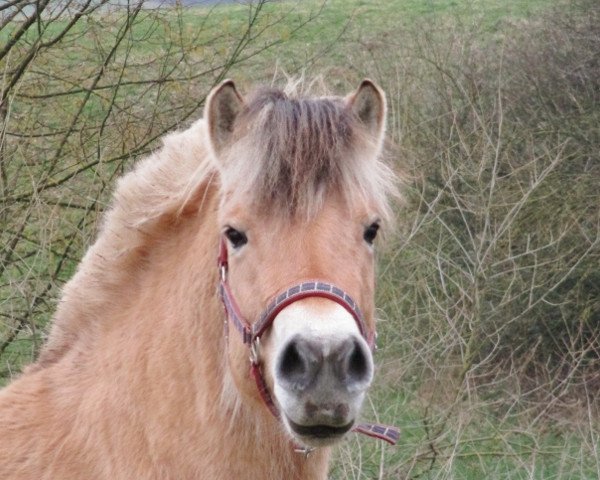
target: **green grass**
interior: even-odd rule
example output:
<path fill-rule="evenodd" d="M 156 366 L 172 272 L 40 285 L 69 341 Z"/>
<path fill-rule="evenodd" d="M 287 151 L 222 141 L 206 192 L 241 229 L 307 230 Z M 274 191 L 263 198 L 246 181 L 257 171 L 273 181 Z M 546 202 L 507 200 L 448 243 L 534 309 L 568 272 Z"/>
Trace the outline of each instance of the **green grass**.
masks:
<path fill-rule="evenodd" d="M 560 480 L 573 479 L 592 479 L 597 477 L 599 465 L 598 433 L 555 429 L 533 429 L 516 415 L 502 418 L 492 409 L 466 401 L 460 402 L 451 408 L 447 405 L 439 404 L 435 407 L 416 392 L 399 386 L 397 390 L 388 386 L 378 386 L 372 396 L 371 408 L 367 405 L 365 415 L 371 420 L 400 426 L 402 432 L 398 445 L 392 446 L 356 435 L 337 451 L 335 465 L 330 479 L 416 478 L 435 479 L 440 478 L 474 480 L 486 478 L 513 480 L 518 479 Z M 444 429 L 435 432 L 443 422 Z"/>
<path fill-rule="evenodd" d="M 288 1 L 268 3 L 262 7 L 255 30 L 268 29 L 259 39 L 267 43 L 274 42 L 278 45 L 255 58 L 264 67 L 269 62 L 279 61 L 284 69 L 295 70 L 327 46 L 326 60 L 340 60 L 348 55 L 347 46 L 337 41 L 357 37 L 366 39 L 396 34 L 418 22 L 432 27 L 453 20 L 466 24 L 475 23 L 484 30 L 493 31 L 503 21 L 530 17 L 550 6 L 557 4 L 558 0 L 408 0 L 371 1 L 361 0 L 332 0 L 324 2 L 313 0 L 301 2 Z M 143 10 L 134 21 L 133 37 L 135 45 L 132 53 L 134 57 L 154 56 L 174 40 L 182 39 L 200 55 L 225 54 L 227 42 L 234 38 L 248 22 L 249 12 L 247 7 L 236 4 L 167 11 L 158 16 Z M 118 31 L 118 13 L 93 15 L 88 21 L 76 24 L 65 37 L 65 42 L 86 43 L 80 40 L 84 32 L 89 36 L 90 30 L 101 44 L 108 48 Z M 43 40 L 47 41 L 58 35 L 67 24 L 67 19 L 44 25 Z M 73 52 L 67 59 L 67 63 L 91 60 L 98 51 L 87 50 L 83 48 Z M 8 40 L 20 26 L 15 23 L 0 31 L 0 39 Z M 37 29 L 30 29 L 23 39 L 32 43 L 37 37 Z M 310 23 L 304 24 L 312 16 L 316 17 Z"/>

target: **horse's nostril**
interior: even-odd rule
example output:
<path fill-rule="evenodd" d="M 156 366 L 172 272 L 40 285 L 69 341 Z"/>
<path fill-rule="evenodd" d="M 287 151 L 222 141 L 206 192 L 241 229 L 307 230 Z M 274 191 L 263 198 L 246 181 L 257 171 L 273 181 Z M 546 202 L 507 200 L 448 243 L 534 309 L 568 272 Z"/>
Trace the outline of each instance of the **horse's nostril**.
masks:
<path fill-rule="evenodd" d="M 361 345 L 355 340 L 354 342 L 353 348 L 349 357 L 347 373 L 351 380 L 358 381 L 362 381 L 369 375 L 369 366 L 368 361 Z"/>
<path fill-rule="evenodd" d="M 348 344 L 341 366 L 341 379 L 349 389 L 359 388 L 370 381 L 372 373 L 372 363 L 370 353 L 366 350 L 365 346 L 355 339 L 352 339 Z"/>
<path fill-rule="evenodd" d="M 322 354 L 317 347 L 305 340 L 296 337 L 289 342 L 279 357 L 279 362 L 277 368 L 279 378 L 285 385 L 288 389 L 297 390 L 303 390 L 307 388 L 313 380 L 319 369 L 319 364 L 322 359 Z"/>
<path fill-rule="evenodd" d="M 279 365 L 279 371 L 280 375 L 286 378 L 301 375 L 304 371 L 306 367 L 298 351 L 297 345 L 295 341 L 291 341 L 282 353 Z"/>
<path fill-rule="evenodd" d="M 341 341 L 334 341 L 334 347 L 321 339 L 317 340 L 304 338 L 298 335 L 290 340 L 281 351 L 276 366 L 276 374 L 281 386 L 288 390 L 299 392 L 306 391 L 318 383 L 324 388 L 337 388 L 341 386 L 349 391 L 361 390 L 367 387 L 372 375 L 372 361 L 368 350 L 365 344 L 352 336 Z"/>

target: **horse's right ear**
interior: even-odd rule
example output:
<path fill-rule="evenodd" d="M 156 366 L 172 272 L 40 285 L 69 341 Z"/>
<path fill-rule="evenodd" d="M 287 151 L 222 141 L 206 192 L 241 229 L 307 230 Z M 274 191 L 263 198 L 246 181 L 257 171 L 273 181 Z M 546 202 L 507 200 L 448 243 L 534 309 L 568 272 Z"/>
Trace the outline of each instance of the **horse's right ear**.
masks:
<path fill-rule="evenodd" d="M 210 141 L 214 151 L 217 156 L 230 141 L 236 119 L 243 107 L 244 103 L 243 99 L 236 89 L 234 82 L 231 80 L 225 80 L 218 86 L 213 89 L 208 97 L 204 113 L 204 118 L 207 119 Z"/>

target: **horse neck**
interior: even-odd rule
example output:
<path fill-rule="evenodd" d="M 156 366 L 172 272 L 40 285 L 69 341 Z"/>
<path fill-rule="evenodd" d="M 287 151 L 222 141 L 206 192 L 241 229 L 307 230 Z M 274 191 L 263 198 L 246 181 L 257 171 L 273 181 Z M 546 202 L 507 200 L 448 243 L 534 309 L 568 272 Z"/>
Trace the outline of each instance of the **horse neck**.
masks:
<path fill-rule="evenodd" d="M 282 426 L 263 405 L 247 401 L 233 386 L 227 356 L 227 345 L 223 329 L 224 311 L 216 292 L 218 278 L 217 259 L 219 232 L 216 220 L 217 194 L 209 196 L 206 217 L 193 216 L 176 225 L 176 236 L 171 225 L 169 238 L 160 243 L 154 259 L 149 257 L 148 263 L 157 265 L 141 285 L 141 318 L 156 318 L 143 328 L 152 353 L 146 361 L 155 378 L 140 384 L 140 391 L 148 392 L 148 383 L 153 385 L 156 400 L 148 410 L 146 422 L 154 425 L 165 450 L 172 449 L 175 444 L 181 458 L 203 458 L 208 464 L 203 466 L 203 478 L 287 478 L 299 480 L 325 478 L 330 449 L 322 449 L 307 460 L 295 451 Z M 181 428 L 164 432 L 164 424 L 178 424 Z M 172 392 L 167 399 L 163 392 Z M 235 330 L 231 328 L 230 335 L 235 335 Z M 165 414 L 157 416 L 157 411 Z"/>
<path fill-rule="evenodd" d="M 216 263 L 219 233 L 216 221 L 217 196 L 215 191 L 206 193 L 202 212 L 192 212 L 179 219 L 164 219 L 164 235 L 157 235 L 139 252 L 144 262 L 137 262 L 137 275 L 123 277 L 120 285 L 113 285 L 113 305 L 105 304 L 102 327 L 95 330 L 96 339 L 90 347 L 90 360 L 84 364 L 93 371 L 99 394 L 104 396 L 88 414 L 101 419 L 114 419 L 120 408 L 124 417 L 131 417 L 131 409 L 135 410 L 135 417 L 144 425 L 151 456 L 161 457 L 170 470 L 181 472 L 180 478 L 189 478 L 201 469 L 200 478 L 274 478 L 313 479 L 326 477 L 329 450 L 322 450 L 307 460 L 295 453 L 281 426 L 262 405 L 247 405 L 242 397 L 233 402 L 223 401 L 223 396 L 240 395 L 235 389 L 231 389 L 223 330 L 223 310 L 216 293 L 218 274 Z M 122 449 L 132 448 L 124 444 Z"/>

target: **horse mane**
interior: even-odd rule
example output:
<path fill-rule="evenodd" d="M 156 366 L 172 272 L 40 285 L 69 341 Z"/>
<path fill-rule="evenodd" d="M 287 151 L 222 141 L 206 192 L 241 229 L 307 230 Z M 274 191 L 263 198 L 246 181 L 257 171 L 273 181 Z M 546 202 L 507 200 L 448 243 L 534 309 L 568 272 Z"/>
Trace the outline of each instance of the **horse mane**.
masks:
<path fill-rule="evenodd" d="M 130 285 L 143 264 L 147 249 L 153 240 L 168 227 L 169 221 L 181 217 L 186 207 L 194 201 L 193 194 L 202 190 L 215 178 L 217 171 L 207 143 L 208 134 L 205 119 L 199 119 L 186 130 L 169 134 L 162 140 L 162 147 L 141 161 L 129 172 L 118 180 L 109 210 L 104 214 L 95 243 L 91 246 L 79 264 L 75 274 L 64 287 L 57 309 L 53 317 L 51 329 L 37 362 L 29 367 L 30 372 L 59 361 L 79 338 L 89 335 L 106 314 L 106 306 L 113 304 L 116 295 L 121 295 L 125 285 Z"/>
<path fill-rule="evenodd" d="M 296 214 L 309 215 L 319 210 L 328 192 L 334 190 L 342 194 L 349 201 L 358 197 L 373 204 L 382 216 L 390 219 L 388 200 L 395 192 L 394 175 L 378 157 L 381 151 L 380 139 L 371 139 L 342 97 L 311 97 L 290 88 L 286 92 L 273 88 L 264 88 L 253 92 L 236 121 L 234 129 L 234 145 L 224 161 L 226 170 L 225 177 L 247 201 L 255 201 L 258 205 L 288 217 Z"/>
<path fill-rule="evenodd" d="M 106 314 L 106 308 L 131 280 L 144 260 L 144 251 L 158 235 L 168 231 L 169 223 L 165 219 L 177 220 L 189 208 L 197 208 L 209 184 L 219 185 L 226 191 L 231 183 L 236 185 L 236 192 L 285 215 L 315 212 L 323 202 L 328 191 L 335 189 L 349 199 L 359 197 L 373 204 L 383 219 L 391 218 L 388 198 L 395 193 L 394 175 L 379 157 L 382 140 L 369 138 L 340 97 L 311 98 L 288 85 L 287 92 L 271 88 L 258 90 L 250 96 L 235 125 L 233 146 L 220 166 L 210 148 L 206 121 L 200 118 L 186 130 L 169 134 L 163 141 L 162 147 L 138 163 L 135 168 L 119 180 L 114 193 L 111 207 L 105 215 L 96 241 L 83 258 L 74 276 L 66 285 L 53 320 L 50 334 L 37 363 L 29 368 L 34 370 L 58 361 L 79 338 L 87 334 Z"/>

